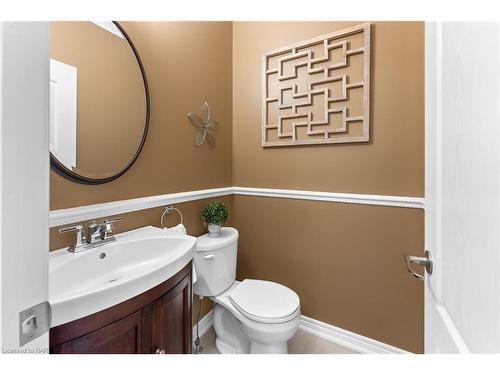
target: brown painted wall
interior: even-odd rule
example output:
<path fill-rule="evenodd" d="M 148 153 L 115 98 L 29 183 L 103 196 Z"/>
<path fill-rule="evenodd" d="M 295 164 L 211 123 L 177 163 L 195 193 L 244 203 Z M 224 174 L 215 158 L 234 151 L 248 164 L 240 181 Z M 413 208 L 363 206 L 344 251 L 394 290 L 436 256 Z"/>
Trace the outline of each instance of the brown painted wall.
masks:
<path fill-rule="evenodd" d="M 76 184 L 51 171 L 51 209 L 57 209 L 167 193 L 227 186 L 231 186 L 232 120 L 232 95 L 231 91 L 232 59 L 232 26 L 230 22 L 123 22 L 122 25 L 133 41 L 142 59 L 149 80 L 151 97 L 151 119 L 150 130 L 142 153 L 129 171 L 118 179 L 108 184 L 92 186 Z M 201 103 L 208 101 L 211 107 L 213 116 L 221 124 L 217 130 L 216 147 L 211 149 L 207 144 L 197 148 L 194 143 L 195 129 L 186 118 L 189 111 L 200 112 Z"/>
<path fill-rule="evenodd" d="M 408 275 L 403 259 L 404 254 L 419 253 L 423 248 L 424 219 L 422 210 L 377 206 L 240 196 L 235 196 L 233 204 L 233 222 L 240 232 L 238 259 L 238 279 L 253 278 L 275 281 L 292 288 L 301 298 L 301 312 L 305 315 L 413 352 L 423 352 L 423 292 L 422 283 Z"/>
<path fill-rule="evenodd" d="M 234 22 L 233 27 L 233 181 L 235 186 L 249 186 L 390 195 L 424 196 L 424 24 L 420 22 L 376 22 L 372 23 L 371 58 L 371 142 L 367 144 L 357 144 L 271 148 L 263 149 L 260 144 L 261 130 L 261 55 L 270 50 L 323 34 L 329 33 L 361 22 Z"/>
<path fill-rule="evenodd" d="M 238 270 L 238 278 L 259 278 L 277 281 L 294 289 L 300 295 L 303 314 L 348 330 L 415 352 L 423 352 L 423 285 L 408 275 L 403 260 L 403 254 L 423 252 L 423 212 L 415 209 L 237 196 L 233 204 L 233 222 L 240 232 Z M 275 148 L 261 148 L 261 56 L 266 51 L 340 29 L 360 22 L 234 22 L 233 27 L 233 185 L 240 186 L 279 188 L 391 195 L 424 196 L 424 24 L 420 22 L 376 22 L 372 24 L 371 59 L 371 143 Z"/>

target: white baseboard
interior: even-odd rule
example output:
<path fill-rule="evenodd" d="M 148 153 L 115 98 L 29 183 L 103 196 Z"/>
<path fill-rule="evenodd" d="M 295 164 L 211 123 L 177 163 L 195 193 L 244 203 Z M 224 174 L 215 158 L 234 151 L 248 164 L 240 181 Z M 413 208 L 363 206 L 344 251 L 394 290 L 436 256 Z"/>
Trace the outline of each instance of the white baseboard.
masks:
<path fill-rule="evenodd" d="M 410 354 L 410 353 L 401 349 L 373 339 L 355 333 L 302 315 L 298 327 L 309 333 L 360 353 L 369 354 Z"/>
<path fill-rule="evenodd" d="M 401 349 L 370 338 L 337 327 L 302 315 L 299 324 L 299 328 L 311 334 L 352 350 L 359 353 L 368 354 L 409 354 L 411 353 Z M 213 309 L 200 320 L 199 327 L 199 333 L 200 337 L 209 330 L 213 323 Z M 196 326 L 193 326 L 193 341 L 195 338 Z"/>

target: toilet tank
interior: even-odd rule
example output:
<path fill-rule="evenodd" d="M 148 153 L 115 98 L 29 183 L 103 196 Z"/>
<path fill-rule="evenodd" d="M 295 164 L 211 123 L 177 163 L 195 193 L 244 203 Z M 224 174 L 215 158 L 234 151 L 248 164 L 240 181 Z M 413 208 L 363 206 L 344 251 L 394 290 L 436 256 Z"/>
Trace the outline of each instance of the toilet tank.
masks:
<path fill-rule="evenodd" d="M 199 237 L 197 241 L 194 263 L 197 276 L 197 280 L 193 287 L 194 293 L 200 296 L 217 296 L 230 287 L 234 282 L 236 278 L 237 244 L 239 234 L 235 228 L 229 227 L 222 227 L 218 237 L 210 237 L 208 233 Z"/>

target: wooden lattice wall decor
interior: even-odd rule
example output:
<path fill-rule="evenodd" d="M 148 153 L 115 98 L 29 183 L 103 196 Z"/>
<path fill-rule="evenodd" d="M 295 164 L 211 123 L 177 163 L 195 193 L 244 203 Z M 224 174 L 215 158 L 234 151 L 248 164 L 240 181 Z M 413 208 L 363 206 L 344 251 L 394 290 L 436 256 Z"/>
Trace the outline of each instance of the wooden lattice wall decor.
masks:
<path fill-rule="evenodd" d="M 365 23 L 274 50 L 264 54 L 262 62 L 262 147 L 359 142 L 369 142 L 370 82 L 370 23 Z"/>

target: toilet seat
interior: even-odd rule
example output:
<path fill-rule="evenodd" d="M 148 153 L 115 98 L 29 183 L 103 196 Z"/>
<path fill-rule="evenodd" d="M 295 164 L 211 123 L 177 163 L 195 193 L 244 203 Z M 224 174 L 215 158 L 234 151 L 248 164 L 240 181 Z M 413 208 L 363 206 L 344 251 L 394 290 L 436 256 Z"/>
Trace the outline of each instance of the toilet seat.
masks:
<path fill-rule="evenodd" d="M 253 321 L 263 323 L 279 323 L 286 322 L 296 317 L 300 312 L 300 300 L 297 294 L 292 290 L 280 284 L 269 281 L 248 279 L 245 279 L 229 292 L 228 297 L 232 305 L 245 317 Z"/>

